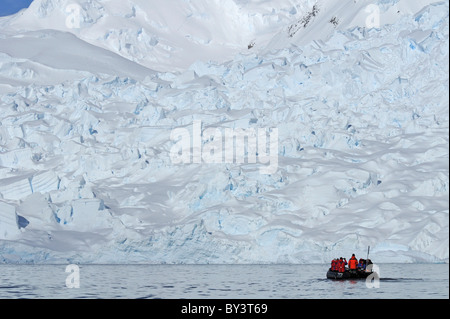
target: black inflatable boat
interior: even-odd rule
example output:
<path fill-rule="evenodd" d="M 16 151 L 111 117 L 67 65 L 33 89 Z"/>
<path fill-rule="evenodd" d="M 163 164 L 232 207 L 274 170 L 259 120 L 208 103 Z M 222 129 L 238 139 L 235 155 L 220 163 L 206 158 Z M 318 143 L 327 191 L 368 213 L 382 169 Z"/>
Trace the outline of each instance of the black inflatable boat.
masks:
<path fill-rule="evenodd" d="M 347 270 L 344 272 L 333 271 L 329 269 L 326 275 L 328 279 L 337 279 L 335 280 L 344 279 L 364 279 L 366 278 L 374 272 L 370 272 L 363 270 Z"/>

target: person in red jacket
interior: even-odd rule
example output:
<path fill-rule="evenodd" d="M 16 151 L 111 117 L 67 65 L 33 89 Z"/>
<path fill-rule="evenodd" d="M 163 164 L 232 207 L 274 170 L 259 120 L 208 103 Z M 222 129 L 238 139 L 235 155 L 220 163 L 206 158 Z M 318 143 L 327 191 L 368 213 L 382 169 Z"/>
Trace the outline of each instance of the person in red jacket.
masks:
<path fill-rule="evenodd" d="M 352 257 L 350 258 L 348 263 L 350 271 L 351 270 L 356 270 L 358 265 L 358 261 L 355 256 L 355 254 L 352 254 Z"/>
<path fill-rule="evenodd" d="M 331 270 L 333 271 L 337 271 L 338 260 L 336 258 L 332 260 L 331 265 Z"/>
<path fill-rule="evenodd" d="M 345 267 L 347 264 L 347 262 L 345 258 L 341 257 L 340 258 L 340 259 L 338 263 L 338 271 L 343 273 L 344 271 L 345 273 Z"/>

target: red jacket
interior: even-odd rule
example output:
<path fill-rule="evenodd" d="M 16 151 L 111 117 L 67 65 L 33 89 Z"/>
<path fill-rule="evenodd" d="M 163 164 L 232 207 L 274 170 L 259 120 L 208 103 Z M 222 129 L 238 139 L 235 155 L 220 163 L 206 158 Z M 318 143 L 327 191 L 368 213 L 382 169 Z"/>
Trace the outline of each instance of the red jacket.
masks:
<path fill-rule="evenodd" d="M 341 272 L 345 272 L 345 267 L 347 264 L 348 263 L 344 260 L 339 260 L 338 265 L 338 271 Z"/>
<path fill-rule="evenodd" d="M 331 263 L 331 270 L 333 271 L 337 271 L 338 269 L 338 262 L 337 260 L 333 260 Z"/>
<path fill-rule="evenodd" d="M 356 270 L 357 269 L 358 261 L 356 258 L 357 257 L 351 257 L 351 258 L 348 263 L 350 269 Z"/>

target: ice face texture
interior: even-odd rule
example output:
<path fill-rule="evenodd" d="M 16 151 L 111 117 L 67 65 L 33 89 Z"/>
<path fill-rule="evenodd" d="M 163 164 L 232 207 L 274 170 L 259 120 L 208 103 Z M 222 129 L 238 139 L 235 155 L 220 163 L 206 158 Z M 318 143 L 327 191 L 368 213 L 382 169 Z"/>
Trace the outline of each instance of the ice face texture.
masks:
<path fill-rule="evenodd" d="M 0 260 L 4 262 L 157 263 L 296 263 L 327 262 L 336 256 L 364 256 L 369 244 L 377 262 L 448 262 L 448 104 L 448 2 L 379 1 L 371 12 L 368 1 L 304 1 L 297 4 L 291 1 L 87 1 L 35 0 L 27 10 L 0 20 Z M 270 175 L 260 173 L 261 163 L 173 164 L 170 160 L 171 132 L 179 127 L 189 129 L 195 121 L 201 121 L 204 129 L 278 129 L 278 170 Z M 379 13 L 379 27 L 368 27 L 371 16 Z M 202 145 L 214 142 L 203 136 Z"/>

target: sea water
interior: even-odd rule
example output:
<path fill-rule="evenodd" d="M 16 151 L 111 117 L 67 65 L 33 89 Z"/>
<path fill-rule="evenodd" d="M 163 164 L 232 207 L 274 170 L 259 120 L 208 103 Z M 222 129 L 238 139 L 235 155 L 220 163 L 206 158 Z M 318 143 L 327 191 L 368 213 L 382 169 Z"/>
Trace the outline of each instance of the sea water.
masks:
<path fill-rule="evenodd" d="M 353 280 L 337 281 L 326 279 L 327 265 L 74 265 L 70 268 L 65 265 L 4 265 L 0 266 L 0 299 L 31 298 L 55 298 L 62 299 L 85 298 L 93 299 L 104 298 L 136 299 L 140 298 L 185 299 L 328 299 L 345 298 L 402 299 L 406 298 L 449 299 L 449 269 L 447 264 L 378 264 L 380 278 L 373 278 L 369 281 L 363 280 Z"/>

